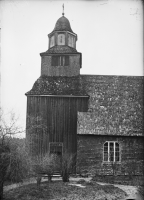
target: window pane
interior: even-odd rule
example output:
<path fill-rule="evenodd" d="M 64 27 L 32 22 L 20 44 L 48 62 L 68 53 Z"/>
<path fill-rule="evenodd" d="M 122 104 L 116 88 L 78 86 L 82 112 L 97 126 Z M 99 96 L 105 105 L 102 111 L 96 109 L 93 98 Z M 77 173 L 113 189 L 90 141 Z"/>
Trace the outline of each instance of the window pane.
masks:
<path fill-rule="evenodd" d="M 69 64 L 69 56 L 65 56 L 65 66 L 68 66 Z"/>
<path fill-rule="evenodd" d="M 105 147 L 104 145 L 104 152 L 108 152 L 108 147 Z"/>
<path fill-rule="evenodd" d="M 114 143 L 110 142 L 110 152 L 113 152 L 114 150 Z"/>
<path fill-rule="evenodd" d="M 61 59 L 62 61 L 61 56 L 59 56 L 58 61 L 58 66 L 61 66 Z"/>
<path fill-rule="evenodd" d="M 72 35 L 68 34 L 68 44 L 70 47 L 74 47 L 75 41 L 75 39 Z"/>
<path fill-rule="evenodd" d="M 58 66 L 58 62 L 59 56 L 52 56 L 52 61 L 51 65 L 54 66 Z"/>
<path fill-rule="evenodd" d="M 58 45 L 65 45 L 65 35 L 63 34 L 58 34 Z"/>
<path fill-rule="evenodd" d="M 62 59 L 62 66 L 65 66 L 65 56 L 63 56 Z"/>
<path fill-rule="evenodd" d="M 107 142 L 103 145 L 106 146 L 108 147 L 108 142 Z"/>
<path fill-rule="evenodd" d="M 108 147 L 105 147 L 104 145 L 104 152 L 108 152 Z"/>
<path fill-rule="evenodd" d="M 115 152 L 115 161 L 119 161 L 119 152 Z"/>
<path fill-rule="evenodd" d="M 107 141 L 104 145 L 104 151 L 107 151 L 108 153 L 108 145 Z"/>
<path fill-rule="evenodd" d="M 119 151 L 119 144 L 117 142 L 115 145 L 115 151 Z"/>
<path fill-rule="evenodd" d="M 110 152 L 110 161 L 114 161 L 114 152 Z"/>
<path fill-rule="evenodd" d="M 50 39 L 50 48 L 54 46 L 55 44 L 54 37 L 53 35 Z"/>
<path fill-rule="evenodd" d="M 107 141 L 104 145 L 104 161 L 108 161 L 108 143 Z"/>
<path fill-rule="evenodd" d="M 104 152 L 104 161 L 108 161 L 108 153 L 106 152 Z"/>
<path fill-rule="evenodd" d="M 54 57 L 52 57 L 51 61 L 51 65 L 54 66 Z"/>

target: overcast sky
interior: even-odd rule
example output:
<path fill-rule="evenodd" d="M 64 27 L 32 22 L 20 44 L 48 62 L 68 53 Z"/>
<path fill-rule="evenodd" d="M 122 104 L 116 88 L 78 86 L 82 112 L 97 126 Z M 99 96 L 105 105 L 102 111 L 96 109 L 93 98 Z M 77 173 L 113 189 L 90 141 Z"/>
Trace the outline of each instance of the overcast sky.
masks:
<path fill-rule="evenodd" d="M 9 110 L 13 109 L 20 116 L 23 127 L 25 126 L 26 112 L 26 97 L 24 94 L 31 89 L 35 81 L 40 75 L 41 62 L 40 53 L 46 51 L 48 48 L 48 39 L 47 35 L 53 30 L 57 20 L 62 16 L 62 5 L 64 2 L 65 11 L 65 15 L 69 20 L 73 31 L 78 35 L 77 50 L 82 53 L 82 65 L 81 74 L 112 75 L 126 75 L 143 76 L 143 14 L 142 1 L 138 0 L 117 0 L 83 1 L 60 1 L 32 0 L 34 1 L 26 0 L 21 1 L 19 0 L 1 0 L 0 3 L 1 22 L 0 20 L 1 32 L 1 104 L 4 109 Z"/>

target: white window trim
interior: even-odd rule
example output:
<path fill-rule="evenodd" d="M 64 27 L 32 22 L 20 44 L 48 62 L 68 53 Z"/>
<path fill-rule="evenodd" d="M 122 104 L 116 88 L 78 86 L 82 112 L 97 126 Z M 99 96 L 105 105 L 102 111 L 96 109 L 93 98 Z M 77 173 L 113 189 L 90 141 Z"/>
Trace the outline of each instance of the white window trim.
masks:
<path fill-rule="evenodd" d="M 121 150 L 120 143 L 117 141 L 106 141 L 103 145 L 103 163 L 111 164 L 112 162 L 116 163 L 114 162 L 118 163 L 121 163 Z M 114 161 L 110 161 L 110 143 L 114 143 Z M 115 161 L 115 144 L 118 143 L 119 145 L 119 161 Z M 107 142 L 108 144 L 108 161 L 104 161 L 104 146 Z"/>

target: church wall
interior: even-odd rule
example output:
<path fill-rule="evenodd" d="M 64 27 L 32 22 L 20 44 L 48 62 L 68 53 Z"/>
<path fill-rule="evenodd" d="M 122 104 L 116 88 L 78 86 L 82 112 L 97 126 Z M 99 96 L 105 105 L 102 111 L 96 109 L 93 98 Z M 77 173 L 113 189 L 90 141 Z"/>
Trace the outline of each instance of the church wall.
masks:
<path fill-rule="evenodd" d="M 80 74 L 80 55 L 70 55 L 69 58 L 69 66 L 51 66 L 51 56 L 44 56 L 42 57 L 41 66 L 41 75 L 56 76 L 76 76 Z"/>
<path fill-rule="evenodd" d="M 44 154 L 49 151 L 49 142 L 53 142 L 62 143 L 63 147 L 63 151 L 66 151 L 70 153 L 76 153 L 77 147 L 77 111 L 80 110 L 86 111 L 87 107 L 87 98 L 72 97 L 63 97 L 33 96 L 28 96 L 27 101 L 27 129 L 26 136 L 29 142 L 30 151 L 32 155 Z"/>
<path fill-rule="evenodd" d="M 70 75 L 72 75 L 76 76 L 80 74 L 80 55 L 76 55 L 78 56 L 70 56 Z"/>
<path fill-rule="evenodd" d="M 132 172 L 133 174 L 137 169 L 137 174 L 142 174 L 144 169 L 143 168 L 144 155 L 143 154 L 144 150 L 144 146 L 143 137 L 134 137 L 110 136 L 90 135 L 78 135 L 77 152 L 77 172 L 83 173 L 102 174 L 107 174 L 111 175 L 114 171 L 113 170 L 113 166 L 107 163 L 103 163 L 103 144 L 107 141 L 116 141 L 119 143 L 120 147 L 120 163 L 116 165 L 116 173 L 120 175 L 126 175 Z"/>
<path fill-rule="evenodd" d="M 41 57 L 41 75 L 48 75 L 49 73 L 49 68 L 51 65 L 51 56 L 45 56 Z"/>

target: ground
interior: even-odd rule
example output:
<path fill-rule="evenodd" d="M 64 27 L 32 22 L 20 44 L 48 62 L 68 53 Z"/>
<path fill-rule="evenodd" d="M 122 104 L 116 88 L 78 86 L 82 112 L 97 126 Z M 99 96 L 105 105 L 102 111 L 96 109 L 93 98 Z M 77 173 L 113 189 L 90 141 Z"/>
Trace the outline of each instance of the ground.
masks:
<path fill-rule="evenodd" d="M 87 179 L 87 181 L 83 179 L 77 180 L 79 179 L 70 179 L 70 182 L 66 183 L 63 183 L 61 179 L 56 179 L 49 183 L 46 181 L 42 182 L 40 187 L 38 188 L 36 184 L 35 183 L 31 183 L 21 186 L 14 188 L 12 187 L 8 189 L 5 188 L 5 195 L 4 193 L 5 200 L 120 200 L 125 199 L 126 195 L 126 192 L 112 185 L 101 185 L 97 183 L 94 181 Z"/>

